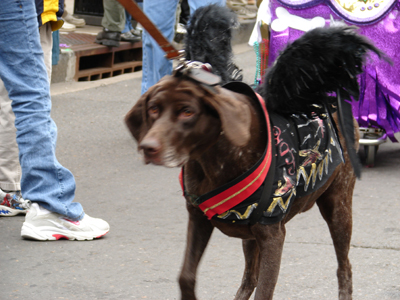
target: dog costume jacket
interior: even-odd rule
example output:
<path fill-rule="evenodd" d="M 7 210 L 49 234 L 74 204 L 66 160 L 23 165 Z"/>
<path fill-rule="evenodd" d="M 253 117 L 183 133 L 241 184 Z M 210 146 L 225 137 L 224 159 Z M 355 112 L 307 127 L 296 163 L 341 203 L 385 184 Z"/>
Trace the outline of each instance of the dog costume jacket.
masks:
<path fill-rule="evenodd" d="M 337 166 L 344 160 L 343 155 L 336 131 L 328 112 L 316 114 L 310 116 L 293 114 L 289 116 L 283 116 L 273 113 L 268 114 L 263 99 L 248 86 L 241 82 L 234 82 L 223 86 L 236 92 L 241 92 L 251 97 L 264 113 L 266 118 L 266 126 L 270 121 L 272 136 L 272 144 L 275 149 L 275 170 L 269 170 L 268 156 L 270 155 L 268 149 L 255 165 L 244 174 L 232 181 L 210 192 L 200 196 L 189 195 L 185 189 L 183 178 L 184 168 L 179 176 L 184 195 L 188 199 L 195 205 L 199 206 L 209 219 L 238 224 L 249 224 L 251 215 L 260 203 L 263 191 L 267 187 L 265 182 L 266 172 L 274 172 L 272 187 L 272 193 L 268 196 L 266 207 L 258 221 L 263 224 L 270 224 L 278 222 L 287 214 L 294 199 L 308 195 L 321 187 L 331 175 Z"/>

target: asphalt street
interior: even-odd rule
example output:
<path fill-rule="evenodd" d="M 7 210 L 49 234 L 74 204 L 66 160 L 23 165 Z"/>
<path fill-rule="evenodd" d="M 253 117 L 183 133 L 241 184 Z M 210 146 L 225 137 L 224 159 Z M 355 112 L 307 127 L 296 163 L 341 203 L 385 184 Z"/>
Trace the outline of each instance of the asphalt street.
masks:
<path fill-rule="evenodd" d="M 178 179 L 179 169 L 169 169 L 144 164 L 123 122 L 124 116 L 139 97 L 141 77 L 140 73 L 94 82 L 58 85 L 54 86 L 52 116 L 58 127 L 57 155 L 60 162 L 74 173 L 77 183 L 76 200 L 81 202 L 87 214 L 107 220 L 112 228 L 102 239 L 81 242 L 62 240 L 51 242 L 40 242 L 22 239 L 19 235 L 24 217 L 0 218 L 0 299 L 48 300 L 53 299 L 147 299 L 156 300 L 179 299 L 178 276 L 184 254 L 187 220 L 187 214 Z M 354 300 L 400 300 L 400 144 L 388 142 L 380 146 L 374 168 L 363 167 L 362 179 L 357 181 L 353 199 L 354 215 L 352 245 L 350 254 L 353 270 Z M 279 278 L 274 300 L 306 300 L 337 299 L 336 260 L 328 229 L 315 206 L 311 211 L 297 216 L 289 222 Z M 198 273 L 197 293 L 200 300 L 222 300 L 233 299 L 241 280 L 244 264 L 240 240 L 229 238 L 215 231 L 201 263 Z M 235 55 L 236 63 L 245 70 L 245 82 L 252 83 L 254 79 L 255 56 L 251 47 Z"/>

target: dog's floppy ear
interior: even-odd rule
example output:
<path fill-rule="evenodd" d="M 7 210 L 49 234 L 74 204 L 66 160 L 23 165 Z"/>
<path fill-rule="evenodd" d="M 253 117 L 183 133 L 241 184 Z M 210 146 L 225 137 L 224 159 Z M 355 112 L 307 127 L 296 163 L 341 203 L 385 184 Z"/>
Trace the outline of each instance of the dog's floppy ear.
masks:
<path fill-rule="evenodd" d="M 147 133 L 148 132 L 148 128 L 146 120 L 147 112 L 147 101 L 152 95 L 155 90 L 160 84 L 156 84 L 149 88 L 148 91 L 143 94 L 129 112 L 125 115 L 125 123 L 134 138 L 135 138 L 137 142 L 140 142 Z"/>
<path fill-rule="evenodd" d="M 164 76 L 160 81 L 148 89 L 138 100 L 131 110 L 126 114 L 125 119 L 125 123 L 132 135 L 139 143 L 147 133 L 149 129 L 146 121 L 147 111 L 147 105 L 148 99 L 154 95 L 158 89 L 163 84 L 162 82 L 172 77 L 170 76 Z"/>
<path fill-rule="evenodd" d="M 245 98 L 246 96 L 229 91 L 225 89 L 219 89 L 219 93 L 215 94 L 211 97 L 205 97 L 205 101 L 218 112 L 222 124 L 222 128 L 228 140 L 237 146 L 244 146 L 250 141 L 251 113 L 250 109 L 245 100 L 244 102 L 239 98 Z"/>
<path fill-rule="evenodd" d="M 146 106 L 147 100 L 150 90 L 149 90 L 139 98 L 139 99 L 129 112 L 125 115 L 125 123 L 134 138 L 139 142 L 145 135 L 147 131 L 147 128 L 145 120 L 146 116 Z"/>

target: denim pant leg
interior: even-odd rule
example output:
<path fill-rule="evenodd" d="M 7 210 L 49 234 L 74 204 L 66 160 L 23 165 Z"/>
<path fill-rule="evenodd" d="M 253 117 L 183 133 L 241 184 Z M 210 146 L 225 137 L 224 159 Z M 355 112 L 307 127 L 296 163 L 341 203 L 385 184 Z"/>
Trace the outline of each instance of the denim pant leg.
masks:
<path fill-rule="evenodd" d="M 190 12 L 191 14 L 198 8 L 202 6 L 205 6 L 209 4 L 217 4 L 221 6 L 225 6 L 226 4 L 226 0 L 188 0 L 188 3 L 190 8 Z"/>
<path fill-rule="evenodd" d="M 15 116 L 15 125 L 17 129 L 17 141 L 19 149 L 19 157 L 22 170 L 21 187 L 23 197 L 35 202 L 48 209 L 66 216 L 74 220 L 80 220 L 84 214 L 82 207 L 79 203 L 73 202 L 75 191 L 75 181 L 71 172 L 59 164 L 55 155 L 56 126 L 50 116 L 51 103 L 50 94 L 50 87 L 44 62 L 43 53 L 40 42 L 36 12 L 33 0 L 0 0 L 0 75 L 12 101 L 12 106 Z"/>
<path fill-rule="evenodd" d="M 157 43 L 149 34 L 145 29 L 142 34 L 143 55 L 142 62 L 142 79 L 141 94 L 145 93 L 148 89 L 160 80 L 164 76 L 172 73 L 172 62 L 164 57 L 165 55 L 164 51 L 159 47 Z M 162 0 L 143 1 L 143 8 L 144 12 L 155 25 L 169 41 L 172 41 L 174 34 L 174 28 L 176 17 L 176 11 L 178 3 L 178 0 L 170 0 L 168 1 Z"/>
<path fill-rule="evenodd" d="M 143 45 L 142 72 L 142 78 L 141 93 L 143 94 L 163 77 L 172 73 L 172 61 L 165 58 L 165 54 L 154 39 L 144 30 L 142 40 Z M 157 0 L 153 0 L 149 1 L 144 1 L 143 6 L 144 12 L 162 33 L 169 41 L 172 41 L 174 34 L 174 29 L 176 18 L 176 12 L 178 0 L 173 1 Z M 189 0 L 190 9 L 191 13 L 199 7 L 204 6 L 211 3 L 215 3 L 224 6 L 225 4 L 225 0 Z"/>
<path fill-rule="evenodd" d="M 125 26 L 121 33 L 125 33 L 133 29 L 132 22 L 131 24 L 132 17 L 125 9 Z"/>

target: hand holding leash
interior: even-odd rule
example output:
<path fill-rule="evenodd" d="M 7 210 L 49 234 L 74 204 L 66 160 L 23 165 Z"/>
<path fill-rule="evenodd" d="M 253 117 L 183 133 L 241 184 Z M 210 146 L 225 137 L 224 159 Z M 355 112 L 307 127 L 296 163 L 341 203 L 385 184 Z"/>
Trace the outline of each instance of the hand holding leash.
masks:
<path fill-rule="evenodd" d="M 154 24 L 144 13 L 136 3 L 135 1 L 129 0 L 117 0 L 136 21 L 142 25 L 144 29 L 148 32 L 159 45 L 166 54 L 166 58 L 171 59 L 178 59 L 182 56 L 184 51 L 180 51 L 175 48 L 164 36 L 160 31 Z"/>

